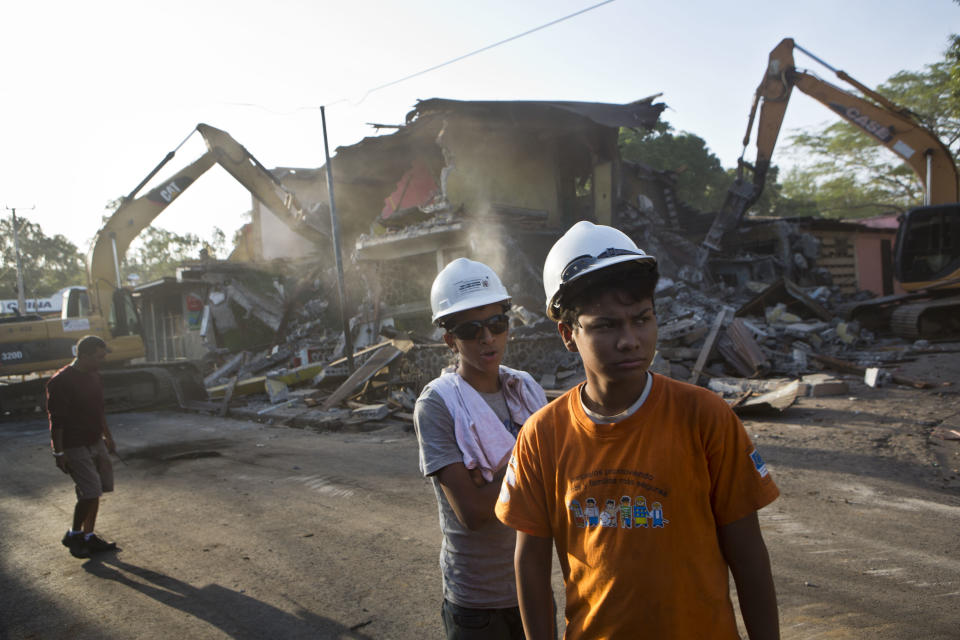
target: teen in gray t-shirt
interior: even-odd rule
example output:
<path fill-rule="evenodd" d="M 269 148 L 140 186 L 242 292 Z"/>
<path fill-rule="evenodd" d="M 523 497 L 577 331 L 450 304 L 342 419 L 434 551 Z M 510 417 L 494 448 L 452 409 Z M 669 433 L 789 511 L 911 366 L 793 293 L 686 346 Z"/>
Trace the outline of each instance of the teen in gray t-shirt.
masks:
<path fill-rule="evenodd" d="M 501 367 L 509 332 L 510 296 L 495 272 L 488 265 L 460 257 L 444 267 L 432 283 L 430 298 L 433 323 L 444 330 L 443 341 L 458 357 L 455 372 L 444 374 L 426 386 L 415 406 L 414 423 L 420 446 L 420 467 L 425 476 L 430 478 L 436 495 L 443 538 L 440 557 L 443 580 L 442 618 L 447 640 L 521 640 L 524 636 L 517 598 L 513 562 L 516 534 L 498 521 L 493 512 L 506 469 L 486 469 L 488 483 L 480 469 L 468 469 L 455 434 L 455 420 L 483 420 L 485 428 L 497 429 L 485 407 L 458 405 L 449 409 L 442 397 L 449 397 L 446 385 L 468 385 L 483 397 L 494 413 L 515 434 L 517 430 L 507 406 L 515 407 L 516 421 L 523 423 L 532 408 L 523 400 L 515 405 L 513 394 L 519 374 L 521 397 L 528 385 L 537 385 L 528 375 Z M 511 401 L 508 406 L 503 387 L 508 385 Z M 460 415 L 478 410 L 483 416 Z M 537 397 L 536 402 L 545 402 L 545 398 Z M 506 383 L 500 374 L 510 377 Z"/>
<path fill-rule="evenodd" d="M 494 518 L 475 530 L 468 529 L 458 518 L 446 497 L 435 473 L 448 465 L 463 461 L 463 455 L 457 445 L 453 420 L 441 395 L 427 384 L 417 401 L 414 412 L 414 420 L 420 445 L 420 468 L 424 475 L 430 478 L 438 501 L 440 527 L 444 535 L 440 553 L 444 598 L 460 606 L 483 609 L 493 609 L 517 606 L 513 559 L 516 535 L 514 530 L 504 525 Z M 479 393 L 515 437 L 521 427 L 512 421 L 502 392 Z"/>

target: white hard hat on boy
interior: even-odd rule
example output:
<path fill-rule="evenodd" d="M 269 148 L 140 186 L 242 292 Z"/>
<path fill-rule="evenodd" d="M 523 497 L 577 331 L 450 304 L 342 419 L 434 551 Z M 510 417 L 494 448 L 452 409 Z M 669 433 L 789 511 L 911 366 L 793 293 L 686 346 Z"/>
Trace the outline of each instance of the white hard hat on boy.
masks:
<path fill-rule="evenodd" d="M 545 260 L 543 278 L 548 315 L 557 295 L 563 286 L 587 274 L 617 264 L 630 261 L 656 266 L 656 258 L 639 249 L 632 239 L 620 230 L 607 226 L 594 224 L 587 221 L 580 221 L 571 227 L 551 248 Z"/>
<path fill-rule="evenodd" d="M 447 316 L 469 309 L 509 300 L 510 296 L 495 272 L 485 264 L 465 258 L 458 258 L 447 265 L 437 276 L 432 285 L 430 299 L 434 323 Z"/>

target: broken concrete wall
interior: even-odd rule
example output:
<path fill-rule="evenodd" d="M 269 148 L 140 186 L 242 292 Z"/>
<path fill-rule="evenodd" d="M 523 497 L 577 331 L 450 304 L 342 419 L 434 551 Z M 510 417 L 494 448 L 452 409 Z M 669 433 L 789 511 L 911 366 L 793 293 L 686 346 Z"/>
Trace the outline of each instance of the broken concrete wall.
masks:
<path fill-rule="evenodd" d="M 447 261 L 463 255 L 484 261 L 498 270 L 520 305 L 542 307 L 540 266 L 552 241 L 575 221 L 587 218 L 614 225 L 623 186 L 616 137 L 619 125 L 650 126 L 664 107 L 650 98 L 626 105 L 549 102 L 464 102 L 435 99 L 420 102 L 394 134 L 366 138 L 355 145 L 339 148 L 331 162 L 344 261 L 348 316 L 360 311 L 375 325 L 390 314 L 408 314 L 427 301 L 431 279 Z M 253 202 L 253 221 L 246 231 L 245 251 L 235 256 L 259 262 L 313 256 L 329 265 L 321 276 L 324 290 L 331 291 L 336 281 L 331 246 L 318 246 L 295 236 L 258 202 Z M 276 169 L 273 174 L 297 197 L 318 228 L 330 228 L 325 169 Z M 375 265 L 384 260 L 390 268 Z"/>
<path fill-rule="evenodd" d="M 513 123 L 505 123 L 469 116 L 450 115 L 437 141 L 443 150 L 445 163 L 441 186 L 452 209 L 462 208 L 467 216 L 496 216 L 500 205 L 543 212 L 546 224 L 557 224 L 559 215 L 558 182 L 555 141 L 544 137 L 542 133 Z"/>
<path fill-rule="evenodd" d="M 375 225 L 375 233 L 383 233 L 388 228 L 421 221 L 430 215 L 414 207 L 398 206 L 404 199 L 410 186 L 418 184 L 425 178 L 439 185 L 445 161 L 436 140 L 443 123 L 437 120 L 419 124 L 415 127 L 405 127 L 393 134 L 366 138 L 354 145 L 338 148 L 331 162 L 339 217 L 345 254 L 350 254 L 359 235 L 371 233 L 371 224 Z M 319 201 L 321 210 L 329 216 L 325 177 L 321 188 L 324 197 Z M 417 180 L 410 182 L 415 175 Z"/>
<path fill-rule="evenodd" d="M 393 184 L 380 215 L 374 219 L 373 233 L 360 236 L 354 256 L 364 269 L 363 279 L 381 316 L 406 315 L 400 322 L 408 329 L 431 331 L 429 326 L 410 324 L 416 312 L 428 319 L 428 296 L 433 277 L 449 261 L 463 255 L 486 263 L 496 270 L 518 304 L 539 310 L 543 305 L 541 266 L 550 245 L 570 224 L 581 219 L 597 219 L 610 224 L 621 187 L 616 127 L 602 126 L 576 114 L 542 103 L 459 103 L 451 101 L 426 101 L 408 119 L 408 125 L 395 135 L 372 139 L 337 152 L 345 161 L 342 166 L 359 166 L 359 159 L 377 151 L 405 157 L 392 165 L 407 167 L 404 174 L 389 174 Z M 436 187 L 436 192 L 422 188 L 429 201 L 404 208 L 395 205 L 404 199 L 416 167 L 433 168 L 432 183 L 421 176 L 418 184 Z M 427 140 L 433 147 L 432 152 L 422 144 Z M 390 142 L 403 136 L 404 144 Z"/>

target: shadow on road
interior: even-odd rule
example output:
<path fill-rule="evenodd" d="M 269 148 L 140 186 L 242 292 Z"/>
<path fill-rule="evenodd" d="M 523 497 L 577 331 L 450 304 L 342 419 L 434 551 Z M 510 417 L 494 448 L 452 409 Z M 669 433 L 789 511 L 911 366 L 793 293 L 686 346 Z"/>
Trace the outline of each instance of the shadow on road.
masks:
<path fill-rule="evenodd" d="M 369 624 L 370 620 L 362 622 L 352 628 L 302 609 L 294 613 L 287 612 L 239 592 L 214 584 L 198 588 L 170 576 L 121 561 L 112 554 L 105 554 L 90 559 L 83 566 L 84 570 L 99 578 L 120 583 L 165 605 L 187 613 L 216 627 L 236 640 L 258 640 L 271 637 L 286 638 L 333 638 L 347 640 L 369 640 L 370 636 L 360 633 L 358 629 Z"/>
<path fill-rule="evenodd" d="M 774 444 L 767 442 L 760 447 L 764 459 L 772 465 L 812 471 L 822 471 L 894 481 L 914 487 L 935 490 L 957 491 L 944 486 L 936 468 L 922 462 L 912 462 L 883 457 L 878 454 L 839 451 Z M 882 448 L 882 442 L 878 442 L 877 447 Z"/>

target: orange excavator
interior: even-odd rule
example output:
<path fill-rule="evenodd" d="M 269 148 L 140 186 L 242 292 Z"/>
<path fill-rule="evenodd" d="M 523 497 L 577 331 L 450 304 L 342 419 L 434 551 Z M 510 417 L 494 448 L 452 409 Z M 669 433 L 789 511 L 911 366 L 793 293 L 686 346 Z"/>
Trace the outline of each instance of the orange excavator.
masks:
<path fill-rule="evenodd" d="M 127 410 L 180 400 L 192 390 L 204 394 L 195 367 L 185 361 L 150 363 L 142 361 L 146 353 L 138 310 L 128 289 L 123 286 L 119 265 L 130 244 L 163 211 L 214 164 L 219 164 L 289 227 L 301 235 L 317 242 L 330 242 L 327 233 L 310 225 L 296 196 L 285 187 L 242 146 L 226 132 L 201 123 L 195 129 L 204 139 L 208 151 L 154 188 L 141 195 L 141 190 L 173 157 L 190 136 L 171 152 L 133 189 L 94 237 L 87 259 L 87 286 L 65 289 L 60 317 L 44 318 L 38 315 L 26 315 L 0 320 L 0 413 L 41 407 L 44 385 L 50 373 L 68 363 L 75 357 L 74 346 L 79 337 L 90 334 L 102 337 L 110 349 L 106 366 L 101 370 L 108 410 Z"/>
<path fill-rule="evenodd" d="M 850 316 L 880 315 L 896 334 L 909 338 L 940 338 L 960 336 L 960 211 L 957 168 L 949 150 L 913 113 L 833 67 L 787 38 L 781 41 L 770 54 L 767 68 L 754 96 L 735 180 L 698 253 L 698 265 L 703 273 L 713 252 L 722 251 L 725 234 L 737 227 L 746 211 L 756 202 L 762 191 L 788 103 L 795 88 L 815 99 L 867 135 L 875 142 L 889 149 L 909 165 L 924 186 L 924 205 L 910 210 L 901 217 L 893 256 L 895 274 L 906 294 L 877 298 L 847 309 Z M 796 68 L 793 51 L 799 50 L 830 70 L 841 80 L 858 90 L 861 96 L 827 82 L 808 71 Z M 751 164 L 744 157 L 755 122 L 757 129 L 755 161 Z"/>

